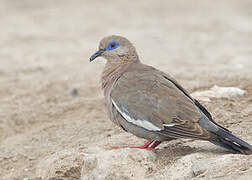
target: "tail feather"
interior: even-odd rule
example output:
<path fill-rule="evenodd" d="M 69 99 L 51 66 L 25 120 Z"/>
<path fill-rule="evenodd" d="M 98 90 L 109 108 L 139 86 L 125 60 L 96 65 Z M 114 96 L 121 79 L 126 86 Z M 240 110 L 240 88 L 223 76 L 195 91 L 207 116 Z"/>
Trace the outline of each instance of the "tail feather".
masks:
<path fill-rule="evenodd" d="M 212 133 L 212 137 L 208 140 L 211 142 L 216 145 L 223 147 L 231 151 L 240 153 L 245 154 L 252 154 L 252 146 L 246 142 L 233 135 L 232 135 L 230 131 L 220 126 L 216 123 L 212 121 L 210 121 L 208 117 L 203 113 L 202 112 L 202 116 L 198 123 L 199 123 L 200 126 L 205 129 Z"/>
<path fill-rule="evenodd" d="M 227 149 L 231 151 L 240 153 L 245 154 L 252 154 L 252 146 L 244 141 L 233 135 L 229 132 L 225 131 L 225 130 L 221 128 L 216 132 L 213 134 L 218 135 L 214 138 L 209 141 L 216 145 L 218 145 Z"/>

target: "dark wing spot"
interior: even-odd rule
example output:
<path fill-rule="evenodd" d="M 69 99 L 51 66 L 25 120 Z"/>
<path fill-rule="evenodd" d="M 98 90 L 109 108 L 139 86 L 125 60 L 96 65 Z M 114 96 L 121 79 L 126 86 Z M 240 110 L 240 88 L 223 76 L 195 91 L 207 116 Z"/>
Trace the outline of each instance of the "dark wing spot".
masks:
<path fill-rule="evenodd" d="M 123 127 L 120 123 L 120 126 L 124 131 L 129 132 Z"/>

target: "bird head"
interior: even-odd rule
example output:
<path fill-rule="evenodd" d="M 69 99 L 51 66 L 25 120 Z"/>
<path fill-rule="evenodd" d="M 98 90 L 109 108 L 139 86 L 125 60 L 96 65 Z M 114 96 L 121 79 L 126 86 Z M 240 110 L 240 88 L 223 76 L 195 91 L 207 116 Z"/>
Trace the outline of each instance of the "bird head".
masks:
<path fill-rule="evenodd" d="M 113 35 L 105 37 L 101 40 L 99 46 L 99 50 L 90 57 L 90 62 L 100 56 L 104 58 L 110 63 L 120 63 L 125 62 L 134 61 L 138 60 L 138 56 L 136 52 L 135 48 L 131 42 L 125 38 L 120 36 Z"/>

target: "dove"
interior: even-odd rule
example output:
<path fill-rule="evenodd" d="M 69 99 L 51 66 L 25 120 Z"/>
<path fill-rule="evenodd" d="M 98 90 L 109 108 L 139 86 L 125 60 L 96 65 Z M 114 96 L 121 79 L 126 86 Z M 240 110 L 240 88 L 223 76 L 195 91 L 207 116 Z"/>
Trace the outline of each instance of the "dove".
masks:
<path fill-rule="evenodd" d="M 110 120 L 127 132 L 131 133 L 136 136 L 148 140 L 141 146 L 133 146 L 133 148 L 139 148 L 156 151 L 155 149 L 161 142 L 182 138 L 198 139 L 211 142 L 228 150 L 235 153 L 250 154 L 252 151 L 252 146 L 234 135 L 227 129 L 217 124 L 213 119 L 211 115 L 206 108 L 195 99 L 170 75 L 150 66 L 146 65 L 141 62 L 134 46 L 129 40 L 121 36 L 113 35 L 104 38 L 100 41 L 99 48 L 90 58 L 90 62 L 99 57 L 106 58 L 106 63 L 102 75 L 102 87 L 105 99 L 105 106 Z"/>

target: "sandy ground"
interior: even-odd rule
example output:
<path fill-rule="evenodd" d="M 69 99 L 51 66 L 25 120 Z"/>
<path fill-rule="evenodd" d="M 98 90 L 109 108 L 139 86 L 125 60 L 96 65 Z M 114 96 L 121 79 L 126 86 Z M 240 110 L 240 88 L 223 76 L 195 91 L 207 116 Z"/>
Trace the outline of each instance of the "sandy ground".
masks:
<path fill-rule="evenodd" d="M 143 172 L 142 166 L 138 164 L 141 160 L 133 161 L 127 165 L 133 171 L 121 177 L 108 175 L 106 179 L 185 179 L 249 179 L 252 174 L 252 156 L 233 155 L 207 142 L 180 140 L 162 144 L 156 154 L 147 152 L 143 150 L 110 150 L 110 145 L 125 145 L 143 143 L 139 140 L 117 128 L 108 120 L 104 108 L 104 103 L 99 81 L 104 62 L 101 58 L 91 64 L 88 60 L 90 56 L 97 48 L 99 40 L 107 35 L 114 34 L 122 35 L 129 38 L 136 46 L 142 61 L 171 74 L 190 92 L 208 89 L 214 85 L 239 87 L 247 91 L 244 96 L 232 99 L 213 99 L 210 103 L 203 102 L 218 123 L 230 129 L 237 135 L 252 144 L 252 4 L 250 0 L 241 1 L 229 0 L 218 1 L 214 0 L 203 1 L 199 0 L 183 1 L 152 1 L 140 0 L 136 2 L 109 0 L 111 1 L 57 0 L 52 1 L 16 0 L 0 0 L 0 7 L 0 158 L 0 179 L 78 179 L 103 179 L 91 175 L 85 169 L 90 147 L 97 148 L 110 158 L 110 152 L 117 153 L 134 153 L 131 157 L 144 155 L 149 168 Z M 189 173 L 188 176 L 178 173 L 193 166 L 199 157 L 207 160 L 210 169 L 199 176 L 193 169 L 194 175 Z M 113 157 L 101 163 L 113 163 Z M 96 159 L 99 163 L 99 157 L 105 157 L 98 153 Z M 110 166 L 106 166 L 105 170 L 101 174 L 109 170 Z M 147 160 L 154 155 L 154 160 Z M 193 163 L 190 167 L 185 163 Z"/>

